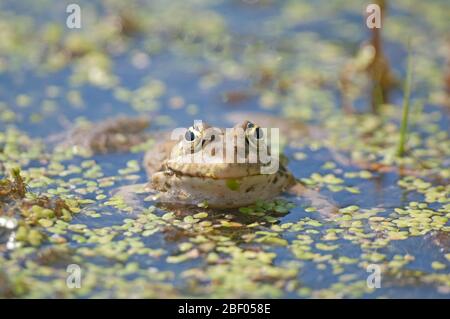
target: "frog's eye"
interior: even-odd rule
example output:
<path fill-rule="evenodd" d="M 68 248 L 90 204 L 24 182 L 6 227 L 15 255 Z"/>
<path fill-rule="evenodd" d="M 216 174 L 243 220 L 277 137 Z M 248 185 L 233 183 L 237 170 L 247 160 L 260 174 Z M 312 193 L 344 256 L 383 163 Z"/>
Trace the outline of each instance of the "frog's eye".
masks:
<path fill-rule="evenodd" d="M 193 142 L 195 140 L 196 136 L 194 132 L 190 130 L 187 130 L 185 134 L 185 140 L 188 142 Z"/>
<path fill-rule="evenodd" d="M 246 126 L 246 137 L 249 144 L 255 147 L 258 147 L 258 142 L 261 143 L 264 138 L 264 133 L 263 129 L 250 122 L 248 122 Z"/>
<path fill-rule="evenodd" d="M 254 135 L 257 140 L 260 140 L 264 138 L 264 134 L 263 130 L 259 127 L 256 127 L 253 132 Z"/>
<path fill-rule="evenodd" d="M 200 141 L 202 140 L 202 136 L 201 132 L 194 127 L 190 127 L 185 133 L 184 138 L 184 149 L 185 149 L 187 153 L 191 153 L 195 152 L 198 148 L 199 145 L 201 145 Z"/>
<path fill-rule="evenodd" d="M 194 127 L 190 127 L 185 133 L 184 137 L 186 142 L 193 143 L 198 142 L 200 141 L 202 137 L 202 133 L 197 129 Z"/>

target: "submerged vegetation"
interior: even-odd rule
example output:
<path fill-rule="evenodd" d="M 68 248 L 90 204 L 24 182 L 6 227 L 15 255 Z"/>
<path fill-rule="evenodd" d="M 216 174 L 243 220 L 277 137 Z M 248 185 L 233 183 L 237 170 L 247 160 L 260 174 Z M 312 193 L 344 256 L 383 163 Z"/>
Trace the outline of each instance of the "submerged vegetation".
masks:
<path fill-rule="evenodd" d="M 450 292 L 450 144 L 448 125 L 448 73 L 441 63 L 448 58 L 448 2 L 378 1 L 382 6 L 383 28 L 368 30 L 363 22 L 364 1 L 226 1 L 112 1 L 82 1 L 83 28 L 69 31 L 59 20 L 66 7 L 62 4 L 28 1 L 27 11 L 11 0 L 0 3 L 0 181 L 0 297 L 148 297 L 292 297 L 296 298 L 419 297 L 447 297 Z M 226 127 L 246 118 L 264 127 L 279 127 L 290 172 L 302 183 L 336 203 L 337 211 L 331 216 L 322 216 L 315 205 L 300 197 L 285 193 L 280 199 L 231 210 L 163 205 L 139 187 L 148 181 L 141 161 L 160 131 L 189 125 L 197 118 Z M 68 264 L 77 264 L 83 269 L 82 288 L 72 289 L 66 285 Z M 367 287 L 367 266 L 375 264 L 382 268 L 381 289 Z M 414 44 L 414 59 L 406 41 L 409 33 Z M 403 95 L 395 84 L 405 77 Z M 124 189 L 135 187 L 132 201 Z M 233 181 L 227 186 L 237 188 Z"/>
<path fill-rule="evenodd" d="M 0 217 L 12 218 L 17 217 L 19 221 L 15 232 L 8 243 L 12 247 L 18 246 L 14 241 L 22 242 L 36 246 L 42 242 L 46 235 L 42 228 L 52 227 L 56 221 L 61 220 L 69 223 L 72 218 L 72 214 L 79 211 L 76 201 L 64 200 L 60 198 L 50 198 L 46 196 L 38 196 L 28 193 L 19 169 L 13 169 L 11 172 L 12 179 L 4 179 L 0 180 Z"/>

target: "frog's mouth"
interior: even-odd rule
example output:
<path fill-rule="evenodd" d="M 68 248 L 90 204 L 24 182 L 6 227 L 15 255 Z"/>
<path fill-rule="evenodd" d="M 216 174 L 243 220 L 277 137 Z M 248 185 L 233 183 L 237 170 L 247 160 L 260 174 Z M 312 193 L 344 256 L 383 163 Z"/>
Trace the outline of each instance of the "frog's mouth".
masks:
<path fill-rule="evenodd" d="M 277 165 L 277 169 L 274 172 L 264 173 L 264 166 L 258 163 L 251 163 L 247 164 L 237 163 L 207 163 L 203 164 L 193 163 L 169 163 L 165 168 L 168 174 L 173 174 L 179 176 L 186 176 L 202 178 L 222 179 L 237 178 L 242 178 L 264 174 L 268 175 L 276 173 L 281 170 L 281 171 L 285 169 Z"/>
<path fill-rule="evenodd" d="M 165 170 L 165 171 L 157 173 L 152 176 L 152 187 L 161 192 L 159 197 L 162 201 L 171 202 L 178 202 L 186 204 L 198 204 L 203 202 L 207 202 L 209 207 L 240 207 L 249 205 L 260 199 L 265 200 L 271 199 L 287 188 L 291 183 L 292 176 L 286 172 L 268 175 L 268 174 L 249 175 L 236 178 L 215 178 L 202 175 L 200 176 L 195 176 L 188 174 L 177 174 L 172 170 Z"/>
<path fill-rule="evenodd" d="M 234 173 L 236 174 L 226 174 L 226 175 L 218 173 L 208 173 L 204 174 L 203 172 L 193 171 L 195 172 L 186 172 L 170 168 L 169 168 L 164 172 L 169 175 L 173 175 L 178 177 L 193 178 L 199 178 L 216 180 L 239 179 L 240 179 L 252 176 L 261 175 L 259 174 L 253 174 L 248 170 L 245 171 L 240 174 Z"/>

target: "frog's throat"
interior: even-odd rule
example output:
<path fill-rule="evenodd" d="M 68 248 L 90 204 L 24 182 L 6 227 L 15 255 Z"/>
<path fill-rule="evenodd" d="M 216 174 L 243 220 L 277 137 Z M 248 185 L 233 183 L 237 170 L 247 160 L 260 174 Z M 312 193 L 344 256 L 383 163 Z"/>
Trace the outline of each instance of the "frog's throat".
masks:
<path fill-rule="evenodd" d="M 249 205 L 259 200 L 270 200 L 277 196 L 289 186 L 290 175 L 279 174 L 263 175 L 265 174 L 247 176 L 237 179 L 217 179 L 202 177 L 197 177 L 182 175 L 178 176 L 174 174 L 166 175 L 166 172 L 158 172 L 152 176 L 151 187 L 160 192 L 160 200 L 164 202 L 175 202 L 185 204 L 195 205 L 206 202 L 210 208 L 219 207 L 240 207 Z"/>

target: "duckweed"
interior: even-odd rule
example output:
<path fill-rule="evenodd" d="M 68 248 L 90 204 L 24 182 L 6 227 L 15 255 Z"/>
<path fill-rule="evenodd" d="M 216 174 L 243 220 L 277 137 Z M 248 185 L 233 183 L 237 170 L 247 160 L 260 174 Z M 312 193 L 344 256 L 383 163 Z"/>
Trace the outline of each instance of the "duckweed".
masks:
<path fill-rule="evenodd" d="M 293 1 L 267 3 L 266 9 L 277 14 L 261 16 L 256 6 L 247 6 L 259 23 L 258 33 L 247 27 L 242 38 L 242 27 L 221 10 L 236 12 L 236 2 L 211 7 L 208 2 L 172 1 L 168 3 L 139 4 L 137 11 L 117 2 L 108 2 L 99 7 L 88 5 L 96 28 L 85 26 L 77 32 L 68 32 L 55 20 L 42 21 L 29 12 L 9 11 L 2 15 L 1 37 L 15 42 L 0 47 L 0 74 L 10 90 L 0 93 L 0 218 L 15 221 L 10 228 L 0 223 L 0 298 L 86 298 L 93 297 L 116 298 L 212 297 L 240 298 L 279 297 L 330 298 L 446 296 L 450 290 L 448 242 L 450 209 L 448 180 L 450 174 L 445 85 L 442 81 L 442 56 L 449 21 L 442 3 L 400 2 L 389 10 L 389 32 L 382 33 L 394 73 L 403 74 L 400 50 L 405 49 L 404 32 L 416 34 L 416 86 L 411 93 L 417 105 L 411 104 L 408 148 L 401 158 L 396 156 L 401 111 L 396 97 L 377 106 L 378 114 L 371 114 L 365 86 L 370 80 L 371 47 L 363 45 L 357 53 L 347 47 L 361 28 L 361 11 L 360 2 L 345 3 L 345 17 L 325 0 L 312 3 Z M 141 163 L 144 155 L 160 138 L 151 134 L 127 141 L 123 153 L 96 155 L 82 145 L 63 146 L 55 141 L 72 127 L 86 127 L 123 112 L 143 118 L 151 114 L 149 133 L 184 125 L 203 114 L 226 128 L 224 113 L 240 107 L 283 116 L 274 126 L 280 128 L 289 168 L 301 182 L 335 203 L 339 210 L 326 217 L 305 198 L 283 193 L 283 199 L 258 203 L 238 209 L 212 210 L 206 202 L 196 207 L 161 206 L 156 198 L 138 189 L 130 199 L 116 188 L 148 181 Z M 66 289 L 67 264 L 78 263 L 83 269 L 82 289 Z M 382 267 L 383 289 L 372 289 L 367 286 L 367 266 L 374 263 Z M 305 32 L 297 24 L 316 25 L 318 21 L 333 21 L 333 33 Z M 230 190 L 239 191 L 239 181 L 230 178 L 226 184 Z M 124 142 L 126 136 L 113 134 L 105 137 Z M 33 84 L 37 74 L 43 81 Z M 248 118 L 258 122 L 257 114 Z"/>

